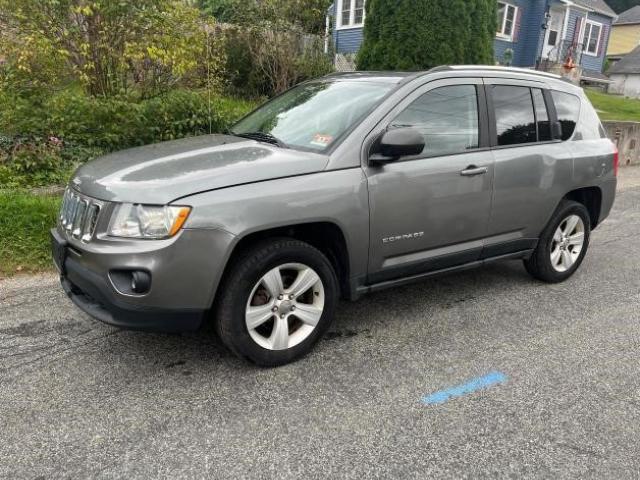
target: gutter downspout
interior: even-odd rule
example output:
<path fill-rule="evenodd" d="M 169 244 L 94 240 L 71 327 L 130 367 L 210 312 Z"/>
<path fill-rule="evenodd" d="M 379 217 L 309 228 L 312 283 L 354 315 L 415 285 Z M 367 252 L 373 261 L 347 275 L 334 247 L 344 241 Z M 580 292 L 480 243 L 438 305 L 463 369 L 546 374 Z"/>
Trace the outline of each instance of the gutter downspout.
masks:
<path fill-rule="evenodd" d="M 327 14 L 325 20 L 325 25 L 324 46 L 324 54 L 328 54 L 329 52 L 329 47 L 330 25 L 330 18 L 329 14 Z"/>

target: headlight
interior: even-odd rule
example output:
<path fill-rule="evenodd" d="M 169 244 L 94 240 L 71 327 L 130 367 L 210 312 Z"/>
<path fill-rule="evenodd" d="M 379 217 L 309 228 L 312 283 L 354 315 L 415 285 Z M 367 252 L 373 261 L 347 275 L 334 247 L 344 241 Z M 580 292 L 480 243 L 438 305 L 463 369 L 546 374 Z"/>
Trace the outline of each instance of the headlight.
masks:
<path fill-rule="evenodd" d="M 119 204 L 114 211 L 108 230 L 108 236 L 149 239 L 159 239 L 171 237 L 181 229 L 190 212 L 191 208 L 182 206 L 156 206 L 133 204 Z"/>

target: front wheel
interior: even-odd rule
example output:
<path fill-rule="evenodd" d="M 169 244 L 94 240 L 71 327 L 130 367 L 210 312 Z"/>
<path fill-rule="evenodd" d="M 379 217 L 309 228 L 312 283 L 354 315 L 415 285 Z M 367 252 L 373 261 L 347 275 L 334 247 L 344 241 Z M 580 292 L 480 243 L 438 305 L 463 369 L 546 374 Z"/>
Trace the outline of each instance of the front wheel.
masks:
<path fill-rule="evenodd" d="M 322 253 L 306 243 L 290 239 L 278 239 L 259 244 L 238 259 L 221 286 L 220 295 L 216 310 L 216 329 L 223 343 L 235 354 L 261 366 L 276 366 L 288 363 L 307 353 L 328 329 L 333 318 L 338 295 L 338 283 L 332 265 Z"/>
<path fill-rule="evenodd" d="M 574 274 L 581 264 L 586 254 L 589 244 L 591 227 L 589 214 L 584 205 L 573 201 L 563 201 L 554 214 L 541 236 L 537 247 L 530 259 L 524 261 L 527 270 L 534 278 L 550 283 L 558 283 L 564 281 Z"/>

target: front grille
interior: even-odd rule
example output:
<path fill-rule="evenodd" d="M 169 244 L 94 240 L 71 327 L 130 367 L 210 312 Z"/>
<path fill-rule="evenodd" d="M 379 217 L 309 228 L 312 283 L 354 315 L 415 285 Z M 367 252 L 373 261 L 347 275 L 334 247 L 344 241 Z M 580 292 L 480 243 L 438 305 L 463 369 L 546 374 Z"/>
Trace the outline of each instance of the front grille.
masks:
<path fill-rule="evenodd" d="M 64 195 L 59 220 L 61 226 L 67 235 L 86 243 L 90 241 L 94 236 L 100 212 L 102 208 L 102 203 L 98 201 L 85 196 L 67 187 Z"/>

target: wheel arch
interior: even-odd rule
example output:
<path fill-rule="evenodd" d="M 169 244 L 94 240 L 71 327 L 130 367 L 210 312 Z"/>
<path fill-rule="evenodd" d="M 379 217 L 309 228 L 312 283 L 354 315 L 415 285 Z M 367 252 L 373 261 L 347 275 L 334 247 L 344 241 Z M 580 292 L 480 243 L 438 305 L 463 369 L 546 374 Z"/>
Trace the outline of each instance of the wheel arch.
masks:
<path fill-rule="evenodd" d="M 341 296 L 348 299 L 350 292 L 349 280 L 351 272 L 350 257 L 345 234 L 340 226 L 333 222 L 327 221 L 308 222 L 281 226 L 254 231 L 238 237 L 228 258 L 221 279 L 225 277 L 230 268 L 232 262 L 259 243 L 272 238 L 292 238 L 309 244 L 321 251 L 328 259 L 332 265 L 338 279 Z"/>
<path fill-rule="evenodd" d="M 582 204 L 588 210 L 591 224 L 591 228 L 592 230 L 596 228 L 600 219 L 602 204 L 602 190 L 597 185 L 575 189 L 567 193 L 563 198 L 563 200 L 571 200 Z"/>

